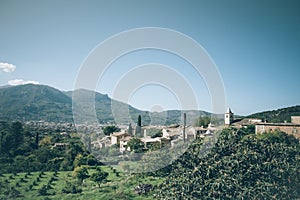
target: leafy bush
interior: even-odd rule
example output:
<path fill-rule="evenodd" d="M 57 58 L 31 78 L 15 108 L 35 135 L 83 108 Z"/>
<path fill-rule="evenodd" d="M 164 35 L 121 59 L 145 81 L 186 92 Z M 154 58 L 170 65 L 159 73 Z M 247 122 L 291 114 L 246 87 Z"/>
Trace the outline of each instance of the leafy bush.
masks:
<path fill-rule="evenodd" d="M 9 199 L 14 199 L 20 196 L 21 195 L 20 191 L 19 191 L 13 187 L 9 189 L 11 190 L 8 191 L 8 196 L 7 194 L 8 198 Z"/>
<path fill-rule="evenodd" d="M 81 193 L 82 191 L 83 190 L 77 187 L 76 186 L 76 185 L 70 182 L 66 181 L 65 187 L 62 189 L 62 193 L 66 193 L 67 194 L 71 193 L 72 194 Z"/>
<path fill-rule="evenodd" d="M 39 189 L 38 190 L 38 194 L 42 196 L 48 195 L 47 191 L 48 191 L 49 188 L 48 185 L 44 185 Z"/>

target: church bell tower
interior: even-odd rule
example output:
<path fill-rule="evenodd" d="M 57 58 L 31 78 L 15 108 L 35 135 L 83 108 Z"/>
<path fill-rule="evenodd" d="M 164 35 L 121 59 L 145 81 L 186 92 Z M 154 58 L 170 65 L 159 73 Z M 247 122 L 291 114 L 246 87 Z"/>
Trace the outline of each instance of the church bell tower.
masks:
<path fill-rule="evenodd" d="M 225 119 L 224 117 L 225 125 L 230 125 L 233 121 L 234 114 L 232 112 L 230 108 L 228 108 L 225 114 Z"/>

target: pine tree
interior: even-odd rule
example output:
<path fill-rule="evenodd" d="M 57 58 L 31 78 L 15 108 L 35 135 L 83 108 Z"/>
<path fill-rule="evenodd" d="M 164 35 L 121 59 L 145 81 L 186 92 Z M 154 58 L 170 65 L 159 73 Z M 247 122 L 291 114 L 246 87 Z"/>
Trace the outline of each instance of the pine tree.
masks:
<path fill-rule="evenodd" d="M 141 115 L 138 116 L 138 121 L 137 125 L 141 127 Z"/>

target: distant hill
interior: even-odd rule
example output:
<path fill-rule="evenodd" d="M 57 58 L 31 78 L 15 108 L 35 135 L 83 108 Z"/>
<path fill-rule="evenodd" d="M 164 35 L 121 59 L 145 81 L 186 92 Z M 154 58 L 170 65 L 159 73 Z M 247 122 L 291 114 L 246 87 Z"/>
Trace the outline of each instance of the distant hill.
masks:
<path fill-rule="evenodd" d="M 300 116 L 300 105 L 298 105 L 296 106 L 288 107 L 270 111 L 261 112 L 249 115 L 249 116 L 246 117 L 253 118 L 259 118 L 263 120 L 268 120 L 266 121 L 276 123 L 278 122 L 282 122 L 286 121 L 287 122 L 291 122 L 291 116 Z"/>
<path fill-rule="evenodd" d="M 197 117 L 210 115 L 210 113 L 204 111 L 190 110 L 187 111 L 171 110 L 158 113 L 139 110 L 131 106 L 121 102 L 113 100 L 106 95 L 92 91 L 82 89 L 74 91 L 63 92 L 50 86 L 30 84 L 14 86 L 4 86 L 0 87 L 0 120 L 38 121 L 42 120 L 50 122 L 73 122 L 73 110 L 76 115 L 78 120 L 82 123 L 95 117 L 92 113 L 96 110 L 96 118 L 99 123 L 117 123 L 119 124 L 136 123 L 139 114 L 142 116 L 142 121 L 144 125 L 153 124 L 157 125 L 181 123 L 182 119 L 182 113 L 187 112 L 187 123 L 192 124 Z M 92 98 L 95 98 L 95 109 L 91 106 Z M 76 101 L 72 102 L 73 95 L 76 95 Z M 72 110 L 72 105 L 76 108 Z"/>

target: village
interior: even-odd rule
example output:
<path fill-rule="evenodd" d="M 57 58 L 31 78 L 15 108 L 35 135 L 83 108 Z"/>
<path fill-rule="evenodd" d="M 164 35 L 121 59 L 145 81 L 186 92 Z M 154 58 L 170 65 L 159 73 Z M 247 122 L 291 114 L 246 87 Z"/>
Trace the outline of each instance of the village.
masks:
<path fill-rule="evenodd" d="M 130 147 L 127 143 L 133 138 L 139 138 L 141 142 L 143 142 L 145 150 L 151 146 L 155 145 L 161 148 L 164 147 L 168 147 L 172 148 L 177 143 L 181 141 L 189 141 L 193 140 L 197 138 L 212 137 L 216 131 L 226 127 L 235 127 L 237 128 L 246 127 L 250 125 L 255 125 L 255 133 L 258 134 L 271 131 L 278 130 L 294 135 L 296 138 L 300 138 L 300 116 L 291 116 L 291 123 L 272 123 L 264 122 L 260 119 L 245 118 L 241 119 L 234 119 L 234 114 L 229 107 L 224 114 L 224 121 L 222 125 L 215 125 L 210 122 L 207 127 L 199 126 L 201 127 L 194 126 L 190 124 L 186 125 L 186 113 L 183 114 L 183 124 L 181 125 L 178 124 L 166 126 L 141 126 L 141 121 L 138 121 L 137 125 L 133 127 L 130 123 L 128 126 L 120 126 L 120 131 L 114 132 L 107 136 L 102 137 L 95 140 L 91 142 L 92 149 L 99 149 L 112 146 L 113 145 L 118 146 L 120 153 L 129 152 L 131 151 Z M 154 135 L 150 135 L 147 133 L 154 129 L 154 130 L 158 130 L 158 134 Z"/>
<path fill-rule="evenodd" d="M 175 124 L 163 126 L 164 125 L 150 125 L 142 126 L 140 121 L 135 125 L 130 124 L 128 125 L 117 125 L 119 130 L 115 131 L 108 135 L 103 135 L 103 128 L 112 125 L 106 124 L 92 124 L 94 125 L 80 124 L 76 125 L 69 123 L 61 123 L 63 124 L 38 121 L 25 123 L 28 125 L 37 126 L 44 129 L 46 135 L 48 129 L 55 130 L 62 135 L 65 135 L 71 132 L 77 132 L 84 137 L 89 136 L 88 143 L 84 142 L 91 152 L 91 150 L 98 150 L 106 147 L 117 146 L 120 153 L 128 152 L 132 151 L 128 145 L 128 142 L 133 138 L 137 138 L 143 143 L 146 150 L 151 146 L 156 146 L 160 148 L 165 147 L 173 148 L 176 143 L 183 141 L 191 141 L 197 138 L 212 137 L 216 131 L 220 130 L 226 127 L 242 128 L 251 125 L 255 126 L 255 133 L 260 134 L 266 132 L 271 132 L 277 130 L 285 132 L 298 138 L 300 138 L 300 116 L 291 116 L 291 122 L 270 123 L 261 119 L 251 118 L 235 118 L 233 113 L 229 107 L 224 114 L 224 119 L 222 124 L 214 124 L 210 122 L 207 127 L 199 126 L 195 126 L 191 124 L 186 124 L 186 114 L 183 112 L 183 124 Z M 70 144 L 64 142 L 62 143 L 55 143 L 52 148 L 64 148 Z"/>

